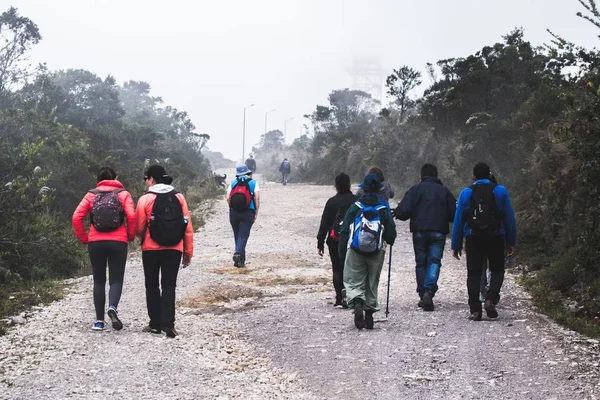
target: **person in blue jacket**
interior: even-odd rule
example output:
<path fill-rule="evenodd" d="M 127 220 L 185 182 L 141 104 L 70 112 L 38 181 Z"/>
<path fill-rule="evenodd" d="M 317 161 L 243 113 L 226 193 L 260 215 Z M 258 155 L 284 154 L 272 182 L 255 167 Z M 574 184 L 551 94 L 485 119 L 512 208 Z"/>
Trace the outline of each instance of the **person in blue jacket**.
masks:
<path fill-rule="evenodd" d="M 497 185 L 490 181 L 490 167 L 484 163 L 478 163 L 473 170 L 474 184 L 462 190 L 458 200 L 453 225 L 451 246 L 454 258 L 459 259 L 462 253 L 464 237 L 468 272 L 467 285 L 471 320 L 482 321 L 482 306 L 479 297 L 479 288 L 482 271 L 486 259 L 491 273 L 490 286 L 485 299 L 484 308 L 489 318 L 498 318 L 496 306 L 500 298 L 500 292 L 504 277 L 505 257 L 513 256 L 516 242 L 516 221 L 509 195 L 505 187 L 501 185 Z"/>

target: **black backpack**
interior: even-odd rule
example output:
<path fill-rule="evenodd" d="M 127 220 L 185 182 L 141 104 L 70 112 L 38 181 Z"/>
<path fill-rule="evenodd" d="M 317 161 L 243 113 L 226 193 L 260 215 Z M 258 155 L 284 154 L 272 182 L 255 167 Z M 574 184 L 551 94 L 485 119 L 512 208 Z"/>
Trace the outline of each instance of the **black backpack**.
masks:
<path fill-rule="evenodd" d="M 89 192 L 95 194 L 91 209 L 91 222 L 98 232 L 110 232 L 116 230 L 123 224 L 125 216 L 123 208 L 120 200 L 118 197 L 118 193 L 126 190 L 122 188 L 118 188 L 110 191 L 101 191 L 97 189 L 89 190 Z"/>
<path fill-rule="evenodd" d="M 472 191 L 470 204 L 470 208 L 467 214 L 467 225 L 471 230 L 472 234 L 477 235 L 497 235 L 500 227 L 502 219 L 502 213 L 497 205 L 494 193 L 495 184 L 480 184 L 471 186 Z"/>
<path fill-rule="evenodd" d="M 344 218 L 350 206 L 355 202 L 353 201 L 348 204 L 339 207 L 336 214 L 333 224 L 329 232 L 329 238 L 335 241 L 339 241 L 339 237 L 342 224 L 343 224 Z"/>
<path fill-rule="evenodd" d="M 162 194 L 157 194 L 154 203 L 150 220 L 149 229 L 150 237 L 158 244 L 162 246 L 176 246 L 184 237 L 185 231 L 188 223 L 187 218 L 183 214 L 182 206 L 177 196 L 177 192 L 174 190 L 170 192 Z"/>

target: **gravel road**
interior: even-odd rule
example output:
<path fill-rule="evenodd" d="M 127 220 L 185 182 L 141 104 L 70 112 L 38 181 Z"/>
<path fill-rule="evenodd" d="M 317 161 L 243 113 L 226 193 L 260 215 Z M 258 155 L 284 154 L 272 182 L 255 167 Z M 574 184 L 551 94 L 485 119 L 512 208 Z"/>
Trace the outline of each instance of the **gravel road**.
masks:
<path fill-rule="evenodd" d="M 563 329 L 535 312 L 526 293 L 508 275 L 499 307 L 500 317 L 494 321 L 471 322 L 467 320 L 466 289 L 466 269 L 463 261 L 453 260 L 446 248 L 435 312 L 425 313 L 416 306 L 412 244 L 407 224 L 398 222 L 399 234 L 393 253 L 389 319 L 378 312 L 374 331 L 359 331 L 354 328 L 351 311 L 333 309 L 329 259 L 317 256 L 315 236 L 323 204 L 333 193 L 333 187 L 266 183 L 258 177 L 262 188 L 262 208 L 249 240 L 247 268 L 242 270 L 232 267 L 233 241 L 224 198 L 216 201 L 205 226 L 195 234 L 196 255 L 190 267 L 179 272 L 176 326 L 181 335 L 174 339 L 140 332 L 147 323 L 141 254 L 133 253 L 128 261 L 120 313 L 125 328 L 121 331 L 92 332 L 93 315 L 91 276 L 69 281 L 68 295 L 62 300 L 27 312 L 24 320 L 0 339 L 0 398 L 13 399 L 81 398 L 158 399 L 236 398 L 259 399 L 368 399 L 600 399 L 600 342 Z M 385 295 L 387 279 L 383 278 L 380 293 Z"/>

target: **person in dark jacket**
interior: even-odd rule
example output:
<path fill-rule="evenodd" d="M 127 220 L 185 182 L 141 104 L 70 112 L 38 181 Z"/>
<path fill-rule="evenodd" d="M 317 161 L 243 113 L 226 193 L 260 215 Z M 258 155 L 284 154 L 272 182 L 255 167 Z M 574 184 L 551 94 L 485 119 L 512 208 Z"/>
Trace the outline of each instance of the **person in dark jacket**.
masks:
<path fill-rule="evenodd" d="M 385 182 L 385 178 L 382 169 L 376 166 L 372 166 L 367 172 L 367 174 L 376 173 L 379 179 L 379 181 L 384 185 L 378 193 L 381 198 L 387 203 L 389 204 L 389 199 L 393 198 L 395 194 L 391 186 L 388 182 Z M 362 197 L 365 193 L 363 189 L 359 188 L 356 194 L 358 197 Z"/>
<path fill-rule="evenodd" d="M 468 301 L 471 314 L 469 318 L 474 321 L 482 321 L 482 306 L 479 297 L 479 288 L 484 261 L 488 259 L 488 266 L 491 272 L 490 286 L 485 299 L 484 308 L 489 318 L 498 318 L 496 306 L 500 298 L 500 292 L 504 277 L 505 256 L 513 256 L 516 242 L 516 219 L 508 193 L 504 186 L 493 184 L 490 180 L 490 167 L 484 163 L 478 163 L 473 170 L 474 183 L 461 191 L 455 213 L 451 244 L 454 258 L 460 259 L 463 246 L 463 238 L 466 238 L 467 277 Z M 496 229 L 492 232 L 487 232 L 474 231 L 470 225 L 472 213 L 471 201 L 474 190 L 484 190 L 477 187 L 481 185 L 490 185 L 492 197 L 495 201 L 497 216 L 498 220 Z"/>
<path fill-rule="evenodd" d="M 365 328 L 372 329 L 374 324 L 373 313 L 379 310 L 378 297 L 378 286 L 385 255 L 382 241 L 387 242 L 390 246 L 394 243 L 396 236 L 396 227 L 390 211 L 388 207 L 377 194 L 383 186 L 376 174 L 368 174 L 359 186 L 366 191 L 364 195 L 351 205 L 346 214 L 340 232 L 340 239 L 339 246 L 340 260 L 344 260 L 344 283 L 348 305 L 354 308 L 354 325 L 359 329 Z M 367 207 L 377 207 L 381 224 L 383 228 L 379 249 L 369 254 L 357 251 L 352 244 L 354 240 L 350 233 L 354 230 L 355 219 L 361 214 L 361 209 Z"/>
<path fill-rule="evenodd" d="M 327 243 L 333 271 L 333 283 L 336 294 L 336 298 L 334 306 L 337 308 L 347 308 L 343 279 L 343 263 L 339 257 L 339 231 L 346 211 L 355 201 L 356 197 L 351 191 L 350 177 L 346 173 L 342 173 L 335 177 L 335 186 L 337 194 L 327 200 L 322 214 L 321 221 L 317 237 L 317 245 L 319 257 L 324 255 L 324 244 Z"/>
<path fill-rule="evenodd" d="M 287 184 L 287 180 L 288 176 L 291 172 L 291 165 L 288 159 L 284 158 L 279 168 L 280 173 L 281 171 L 282 177 L 282 184 L 285 185 Z"/>
<path fill-rule="evenodd" d="M 394 216 L 398 219 L 405 221 L 410 218 L 410 230 L 413 235 L 413 244 L 415 255 L 416 269 L 417 292 L 420 297 L 419 306 L 426 311 L 434 311 L 433 298 L 438 289 L 437 280 L 438 282 L 446 237 L 449 232 L 449 223 L 453 221 L 456 204 L 456 199 L 437 177 L 438 173 L 437 168 L 431 164 L 424 164 L 421 169 L 420 182 L 409 189 L 400 203 L 394 211 Z"/>
<path fill-rule="evenodd" d="M 250 154 L 248 159 L 246 159 L 245 164 L 252 173 L 255 173 L 256 171 L 256 162 L 252 154 Z"/>

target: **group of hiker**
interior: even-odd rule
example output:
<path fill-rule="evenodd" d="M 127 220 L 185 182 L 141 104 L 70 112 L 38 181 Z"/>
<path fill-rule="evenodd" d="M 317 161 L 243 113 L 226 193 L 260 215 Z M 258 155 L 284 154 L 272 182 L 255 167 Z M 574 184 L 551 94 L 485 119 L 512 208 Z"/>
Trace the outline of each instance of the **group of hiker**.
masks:
<path fill-rule="evenodd" d="M 497 183 L 487 164 L 479 163 L 473 168 L 473 183 L 461 191 L 458 201 L 438 178 L 438 170 L 433 164 L 424 164 L 421 169 L 419 182 L 410 188 L 394 210 L 388 202 L 395 195 L 379 167 L 370 167 L 356 194 L 352 194 L 350 176 L 343 172 L 335 177 L 336 194 L 327 200 L 322 215 L 317 238 L 318 255 L 323 256 L 327 243 L 332 266 L 336 308 L 354 308 L 354 324 L 359 329 L 373 329 L 373 314 L 380 309 L 378 294 L 379 283 L 388 244 L 391 264 L 391 248 L 397 236 L 394 218 L 403 221 L 410 220 L 415 257 L 418 304 L 425 311 L 433 311 L 446 239 L 452 222 L 451 248 L 455 258 L 460 259 L 465 240 L 468 299 L 471 321 L 482 321 L 482 307 L 488 318 L 498 318 L 497 308 L 504 276 L 505 257 L 513 256 L 516 239 L 516 221 L 509 196 L 505 187 Z M 142 331 L 175 337 L 175 289 L 180 265 L 184 268 L 190 264 L 193 253 L 193 227 L 185 197 L 171 186 L 172 179 L 161 165 L 151 165 L 146 170 L 144 180 L 147 191 L 135 206 L 131 194 L 126 190 L 113 169 L 104 166 L 97 174 L 97 185 L 84 196 L 74 213 L 72 220 L 75 233 L 80 242 L 87 245 L 93 274 L 93 295 L 96 317 L 92 330 L 104 331 L 106 270 L 108 264 L 109 290 L 107 314 L 115 331 L 124 328 L 118 314 L 129 242 L 140 237 L 149 323 Z M 252 168 L 246 163 L 236 166 L 236 175 L 227 188 L 229 219 L 234 235 L 233 263 L 235 267 L 244 268 L 246 264 L 246 245 L 260 209 L 260 186 L 253 176 L 256 164 Z M 290 166 L 286 158 L 281 164 L 282 184 L 286 184 Z M 91 216 L 89 231 L 85 229 L 84 218 Z"/>
<path fill-rule="evenodd" d="M 410 222 L 415 256 L 418 305 L 425 311 L 435 311 L 433 299 L 437 291 L 446 237 L 450 233 L 449 224 L 452 223 L 451 249 L 455 258 L 460 259 L 464 238 L 467 262 L 467 283 L 470 320 L 482 321 L 482 307 L 488 318 L 498 318 L 496 310 L 504 277 L 505 257 L 513 256 L 516 240 L 516 221 L 509 196 L 505 187 L 497 183 L 487 164 L 479 163 L 473 168 L 473 183 L 461 191 L 458 201 L 438 178 L 438 170 L 433 164 L 424 164 L 421 169 L 419 182 L 411 187 L 395 209 L 390 209 L 389 200 L 394 194 L 379 167 L 369 169 L 355 196 L 351 191 L 349 175 L 342 173 L 335 177 L 336 194 L 325 203 L 317 238 L 317 249 L 320 256 L 324 255 L 324 244 L 328 245 L 333 271 L 333 283 L 336 295 L 334 307 L 354 309 L 354 324 L 359 329 L 373 329 L 373 313 L 379 311 L 378 288 L 386 250 L 386 242 L 390 247 L 390 269 L 391 265 L 391 249 L 396 237 L 396 228 L 393 218 Z"/>
<path fill-rule="evenodd" d="M 284 158 L 279 168 L 279 172 L 281 173 L 282 179 L 281 181 L 283 185 L 287 185 L 287 180 L 288 176 L 291 172 L 291 165 L 288 158 Z M 256 171 L 256 161 L 251 153 L 244 163 L 253 175 Z"/>
<path fill-rule="evenodd" d="M 116 172 L 110 167 L 102 167 L 97 175 L 97 185 L 84 196 L 73 214 L 72 221 L 75 234 L 81 243 L 87 245 L 93 274 L 93 296 L 96 315 L 96 320 L 92 325 L 92 330 L 101 331 L 105 329 L 105 303 L 106 269 L 108 264 L 109 284 L 109 303 L 106 312 L 115 330 L 121 330 L 123 325 L 118 315 L 118 307 L 122 291 L 129 242 L 137 237 L 141 239 L 142 259 L 145 280 L 146 298 L 149 322 L 143 331 L 158 334 L 164 333 L 171 338 L 178 336 L 175 326 L 175 294 L 177 278 L 180 265 L 184 268 L 190 264 L 193 253 L 193 228 L 189 210 L 185 198 L 171 186 L 172 179 L 161 165 L 151 165 L 147 169 L 143 178 L 148 193 L 140 197 L 136 208 L 130 194 L 119 180 Z M 85 227 L 84 220 L 89 213 L 91 219 L 88 232 Z"/>

